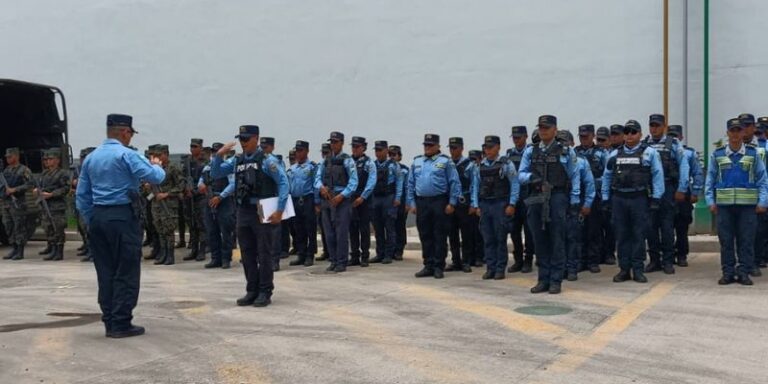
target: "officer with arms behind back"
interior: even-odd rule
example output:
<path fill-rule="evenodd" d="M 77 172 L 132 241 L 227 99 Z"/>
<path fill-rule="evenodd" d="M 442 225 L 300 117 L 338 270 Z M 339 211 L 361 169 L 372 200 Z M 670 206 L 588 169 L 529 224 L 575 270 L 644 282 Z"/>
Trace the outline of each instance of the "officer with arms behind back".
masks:
<path fill-rule="evenodd" d="M 107 117 L 107 139 L 89 155 L 82 166 L 76 194 L 76 207 L 88 224 L 90 244 L 98 279 L 98 299 L 101 309 L 107 337 L 118 338 L 142 335 L 145 328 L 132 324 L 132 312 L 137 303 L 139 291 L 142 234 L 141 229 L 141 217 L 144 208 L 139 193 L 139 185 L 142 180 L 154 184 L 160 184 L 166 177 L 159 158 L 153 157 L 150 161 L 128 147 L 135 132 L 132 126 L 132 116 L 113 114 Z"/>

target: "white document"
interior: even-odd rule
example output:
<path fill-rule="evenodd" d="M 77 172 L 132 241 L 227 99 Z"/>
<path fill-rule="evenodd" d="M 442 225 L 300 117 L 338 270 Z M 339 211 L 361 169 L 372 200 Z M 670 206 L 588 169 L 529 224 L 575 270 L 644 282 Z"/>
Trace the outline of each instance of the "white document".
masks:
<path fill-rule="evenodd" d="M 272 197 L 274 198 L 260 199 L 259 202 L 259 212 L 261 216 L 262 223 L 269 223 L 268 219 L 277 209 L 278 201 L 278 197 Z M 285 220 L 295 216 L 295 212 L 291 197 L 290 196 L 287 200 L 285 208 L 283 211 L 282 220 Z"/>

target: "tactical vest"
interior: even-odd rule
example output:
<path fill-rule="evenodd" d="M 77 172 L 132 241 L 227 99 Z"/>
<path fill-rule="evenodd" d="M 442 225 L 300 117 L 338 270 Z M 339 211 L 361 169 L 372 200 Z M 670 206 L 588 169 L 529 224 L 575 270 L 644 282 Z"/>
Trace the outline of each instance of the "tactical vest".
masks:
<path fill-rule="evenodd" d="M 516 148 L 511 148 L 507 150 L 507 157 L 515 166 L 515 168 L 519 170 L 522 159 L 522 156 L 525 149 L 525 147 L 524 146 L 523 151 L 517 151 Z"/>
<path fill-rule="evenodd" d="M 510 161 L 505 157 L 501 157 L 490 165 L 483 162 L 479 165 L 480 182 L 479 199 L 504 199 L 508 200 L 511 192 L 508 179 L 506 176 L 504 168 Z"/>
<path fill-rule="evenodd" d="M 553 192 L 558 192 L 567 191 L 570 179 L 567 174 L 566 169 L 560 161 L 560 156 L 567 153 L 561 143 L 554 141 L 551 145 L 546 153 L 537 145 L 533 147 L 531 158 L 531 171 L 532 175 L 540 179 L 549 183 Z M 529 190 L 531 194 L 536 194 L 541 192 L 541 184 Z"/>
<path fill-rule="evenodd" d="M 454 162 L 456 166 L 460 181 L 461 185 L 462 195 L 466 195 L 470 193 L 471 181 L 470 177 L 466 175 L 466 171 L 470 164 L 471 164 L 472 160 L 468 158 L 466 158 L 458 162 Z"/>
<path fill-rule="evenodd" d="M 377 172 L 376 185 L 375 183 L 373 194 L 376 196 L 384 196 L 395 193 L 396 182 L 388 183 L 389 168 L 392 164 L 391 160 L 386 160 L 380 164 L 376 161 Z"/>
<path fill-rule="evenodd" d="M 651 170 L 650 166 L 643 165 L 643 156 L 647 146 L 642 144 L 635 152 L 631 154 L 627 152 L 624 146 L 619 149 L 617 155 L 610 160 L 610 165 L 613 172 L 613 178 L 610 190 L 623 193 L 646 192 L 650 191 L 651 177 Z"/>
<path fill-rule="evenodd" d="M 590 148 L 586 148 L 582 146 L 575 147 L 575 152 L 580 156 L 584 158 L 589 163 L 592 174 L 595 180 L 602 177 L 604 170 L 600 162 L 600 158 L 597 156 L 597 152 L 599 151 L 603 152 L 603 150 L 594 146 Z"/>
<path fill-rule="evenodd" d="M 725 147 L 721 147 L 716 150 L 714 154 L 718 169 L 717 179 L 715 185 L 715 196 L 716 204 L 721 205 L 756 205 L 758 201 L 759 191 L 755 178 L 755 162 L 759 161 L 757 152 L 755 148 L 750 146 L 745 146 L 745 155 L 731 155 L 734 156 L 741 156 L 735 163 L 731 157 L 726 155 L 726 151 Z"/>
<path fill-rule="evenodd" d="M 364 189 L 367 183 L 369 177 L 369 173 L 366 168 L 366 165 L 370 158 L 366 155 L 364 155 L 359 158 L 355 160 L 355 166 L 357 171 L 358 179 L 358 184 L 356 189 L 353 195 L 357 197 L 361 196 Z"/>
<path fill-rule="evenodd" d="M 235 162 L 235 173 L 236 189 L 235 196 L 239 204 L 243 204 L 248 198 L 256 198 L 260 199 L 276 197 L 278 190 L 277 185 L 273 179 L 269 176 L 263 168 L 266 157 L 263 152 L 259 152 L 250 159 L 241 154 L 237 155 Z"/>
<path fill-rule="evenodd" d="M 226 177 L 216 179 L 212 179 L 210 170 L 202 172 L 202 177 L 204 182 L 209 189 L 215 194 L 219 194 L 225 190 L 229 183 L 229 179 Z"/>
<path fill-rule="evenodd" d="M 679 178 L 679 169 L 675 159 L 672 155 L 674 140 L 671 138 L 665 136 L 660 142 L 652 143 L 650 137 L 645 139 L 645 144 L 655 149 L 659 153 L 663 170 L 665 183 L 669 184 L 670 183 L 674 184 L 678 182 Z"/>
<path fill-rule="evenodd" d="M 323 185 L 329 188 L 336 187 L 346 187 L 350 179 L 344 164 L 345 160 L 350 156 L 346 154 L 342 154 L 334 157 L 327 156 L 324 161 L 324 170 L 322 180 Z"/>

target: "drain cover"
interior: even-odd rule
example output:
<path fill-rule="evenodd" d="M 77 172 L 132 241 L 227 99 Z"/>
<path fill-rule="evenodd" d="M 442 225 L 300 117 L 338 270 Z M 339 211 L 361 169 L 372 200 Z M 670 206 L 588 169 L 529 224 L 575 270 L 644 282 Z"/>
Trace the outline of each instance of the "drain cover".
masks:
<path fill-rule="evenodd" d="M 515 309 L 516 312 L 529 315 L 542 316 L 553 316 L 566 314 L 572 312 L 572 308 L 558 306 L 546 305 L 538 305 L 536 306 L 532 306 L 520 307 Z"/>

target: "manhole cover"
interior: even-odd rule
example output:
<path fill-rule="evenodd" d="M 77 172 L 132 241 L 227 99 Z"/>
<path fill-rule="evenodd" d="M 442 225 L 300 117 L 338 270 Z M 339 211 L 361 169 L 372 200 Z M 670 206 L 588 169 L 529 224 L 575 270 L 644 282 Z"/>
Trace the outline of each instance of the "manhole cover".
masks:
<path fill-rule="evenodd" d="M 542 316 L 553 316 L 566 314 L 572 312 L 572 308 L 565 307 L 546 305 L 539 305 L 537 306 L 532 306 L 520 307 L 515 309 L 516 312 L 529 315 Z"/>
<path fill-rule="evenodd" d="M 161 308 L 170 309 L 188 309 L 201 307 L 205 305 L 206 303 L 202 301 L 175 301 L 171 302 L 166 302 L 156 305 Z"/>

